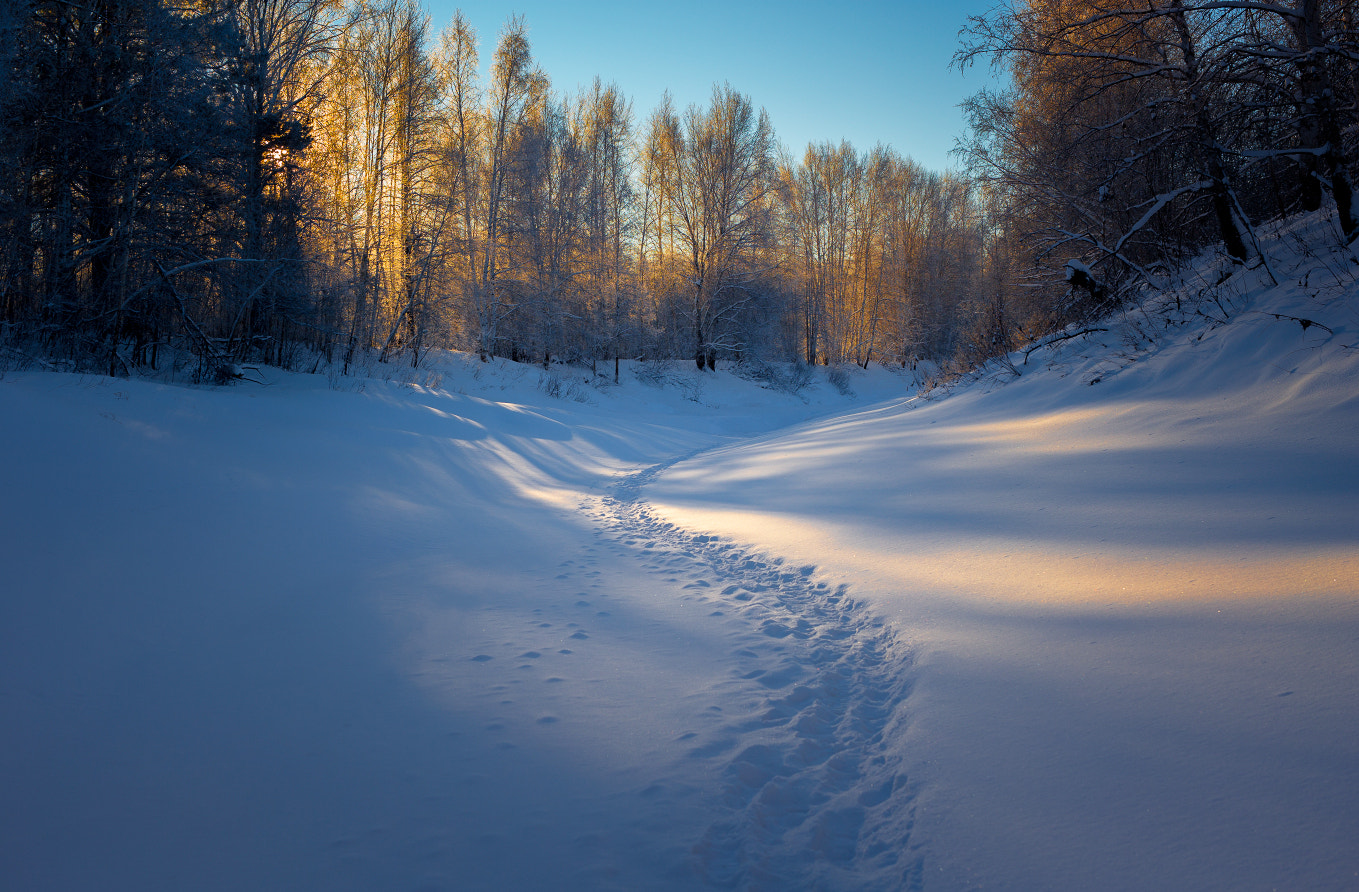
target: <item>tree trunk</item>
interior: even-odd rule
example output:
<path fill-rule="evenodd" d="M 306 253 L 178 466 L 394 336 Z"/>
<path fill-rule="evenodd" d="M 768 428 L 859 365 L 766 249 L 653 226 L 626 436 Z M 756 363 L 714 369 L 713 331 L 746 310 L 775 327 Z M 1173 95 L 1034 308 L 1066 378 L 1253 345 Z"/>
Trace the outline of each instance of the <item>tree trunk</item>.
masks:
<path fill-rule="evenodd" d="M 1297 0 L 1293 15 L 1287 19 L 1294 36 L 1300 66 L 1299 77 L 1298 138 L 1300 148 L 1314 150 L 1300 155 L 1300 181 L 1304 210 L 1313 211 L 1321 207 L 1323 181 L 1328 181 L 1337 207 L 1339 221 L 1348 242 L 1359 236 L 1359 224 L 1354 215 L 1354 189 L 1349 177 L 1347 161 L 1333 87 L 1324 66 L 1325 48 L 1321 25 L 1319 0 Z"/>

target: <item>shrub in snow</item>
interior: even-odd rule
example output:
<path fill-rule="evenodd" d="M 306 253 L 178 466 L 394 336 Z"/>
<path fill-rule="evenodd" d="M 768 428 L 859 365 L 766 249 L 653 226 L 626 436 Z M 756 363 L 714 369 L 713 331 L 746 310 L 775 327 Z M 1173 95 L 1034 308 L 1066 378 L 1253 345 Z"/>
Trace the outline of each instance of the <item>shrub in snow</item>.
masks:
<path fill-rule="evenodd" d="M 827 369 L 827 379 L 829 382 L 841 396 L 850 397 L 855 396 L 851 387 L 848 373 L 843 367 L 832 367 Z"/>
<path fill-rule="evenodd" d="M 555 399 L 564 399 L 582 403 L 588 403 L 589 398 L 581 383 L 573 378 L 563 378 L 554 368 L 540 373 L 537 385 L 539 391 Z"/>
<path fill-rule="evenodd" d="M 769 363 L 756 357 L 750 357 L 742 360 L 735 370 L 738 375 L 748 380 L 759 382 L 768 389 L 792 394 L 796 394 L 806 387 L 812 381 L 812 373 L 809 367 L 799 362 L 793 363 Z"/>
<path fill-rule="evenodd" d="M 668 375 L 667 364 L 664 360 L 648 359 L 637 364 L 633 374 L 639 381 L 651 387 L 660 388 L 664 386 Z"/>

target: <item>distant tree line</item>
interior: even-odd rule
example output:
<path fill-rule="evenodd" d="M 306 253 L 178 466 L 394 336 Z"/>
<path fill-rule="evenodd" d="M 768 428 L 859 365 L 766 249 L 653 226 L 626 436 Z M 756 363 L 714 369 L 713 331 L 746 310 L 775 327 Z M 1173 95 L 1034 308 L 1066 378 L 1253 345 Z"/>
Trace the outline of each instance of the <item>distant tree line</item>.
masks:
<path fill-rule="evenodd" d="M 684 358 L 710 369 L 719 360 L 793 360 L 806 363 L 950 361 L 994 340 L 993 296 L 1010 272 L 991 197 L 957 176 L 928 172 L 889 149 L 813 144 L 797 159 L 780 148 L 768 117 L 731 86 L 717 85 L 708 103 L 679 110 L 667 99 L 643 120 L 617 86 L 597 82 L 576 95 L 560 95 L 534 61 L 522 18 L 506 23 L 483 78 L 478 37 L 460 12 L 436 38 L 415 0 L 11 0 L 0 7 L 0 336 L 4 348 L 59 365 L 125 376 L 188 361 L 200 380 L 228 380 L 245 361 L 300 368 L 323 359 L 347 365 L 362 357 L 415 363 L 433 346 L 525 361 L 603 363 L 620 358 Z M 1308 158 L 1329 176 L 1341 155 L 1320 150 Z M 1269 170 L 1300 162 L 1281 156 L 1261 163 Z M 1280 200 L 1310 201 L 1297 185 Z"/>
<path fill-rule="evenodd" d="M 1032 331 L 1104 312 L 1133 290 L 1164 285 L 1178 263 L 1217 244 L 1226 259 L 1223 276 L 1235 266 L 1269 267 L 1256 232 L 1261 223 L 1328 206 L 1336 219 L 1335 243 L 1351 246 L 1359 235 L 1359 207 L 1355 194 L 1355 154 L 1359 147 L 1359 8 L 1348 0 L 1144 0 L 1020 0 L 973 19 L 954 62 L 995 61 L 1011 76 L 1008 89 L 981 92 L 968 102 L 971 128 L 960 148 L 986 202 L 996 251 L 1009 257 L 1008 286 L 994 293 L 992 318 L 1026 319 Z M 999 328 L 1001 344 L 1016 338 L 1014 325 Z"/>
<path fill-rule="evenodd" d="M 678 110 L 668 98 L 641 117 L 618 86 L 597 82 L 574 95 L 557 93 L 533 59 L 524 20 L 509 20 L 482 75 L 479 38 L 460 12 L 437 37 L 414 0 L 14 0 L 0 8 L 0 349 L 59 365 L 125 375 L 187 362 L 202 380 L 229 380 L 241 363 L 414 362 L 436 346 L 532 362 L 606 363 L 623 358 L 684 358 L 710 369 L 720 360 L 972 365 L 1063 325 L 1106 312 L 1139 288 L 1163 286 L 1186 257 L 1218 244 L 1228 265 L 1265 266 L 1257 226 L 1298 212 L 1330 208 L 1340 244 L 1359 237 L 1354 161 L 1359 145 L 1359 33 L 1354 4 L 1337 0 L 1016 0 L 972 21 L 955 61 L 997 61 L 1009 86 L 973 96 L 960 152 L 969 176 L 928 172 L 889 149 L 815 143 L 796 156 L 783 149 L 766 114 L 730 85 L 716 85 L 707 103 Z"/>

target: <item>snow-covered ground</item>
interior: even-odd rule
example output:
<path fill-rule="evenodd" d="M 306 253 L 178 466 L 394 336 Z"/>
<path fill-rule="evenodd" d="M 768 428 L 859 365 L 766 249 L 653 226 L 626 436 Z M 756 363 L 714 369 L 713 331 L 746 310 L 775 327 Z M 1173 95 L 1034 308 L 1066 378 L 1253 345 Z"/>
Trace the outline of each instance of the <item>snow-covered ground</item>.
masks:
<path fill-rule="evenodd" d="M 881 368 L 851 372 L 845 395 L 821 371 L 796 395 L 721 373 L 625 364 L 620 379 L 451 357 L 400 382 L 259 372 L 264 383 L 212 389 L 38 372 L 8 372 L 0 387 L 0 887 L 17 890 L 346 889 L 1349 889 L 1359 878 L 1359 268 L 1329 254 L 1308 258 L 1276 241 L 1278 288 L 1226 285 L 1234 314 L 1225 326 L 1197 317 L 1150 349 L 1138 338 L 1160 318 L 1137 315 L 1029 358 L 1023 374 L 918 397 L 913 379 Z"/>

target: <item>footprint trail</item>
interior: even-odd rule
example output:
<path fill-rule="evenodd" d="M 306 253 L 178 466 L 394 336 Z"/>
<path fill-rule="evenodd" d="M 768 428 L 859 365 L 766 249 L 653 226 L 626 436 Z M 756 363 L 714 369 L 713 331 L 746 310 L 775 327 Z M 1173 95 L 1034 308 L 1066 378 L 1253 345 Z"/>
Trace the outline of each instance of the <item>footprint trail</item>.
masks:
<path fill-rule="evenodd" d="M 690 758 L 707 762 L 721 784 L 717 817 L 692 849 L 692 866 L 705 883 L 722 888 L 918 889 L 923 881 L 923 859 L 911 841 L 916 792 L 901 766 L 900 741 L 909 719 L 905 706 L 912 684 L 910 648 L 848 593 L 848 587 L 817 580 L 815 566 L 792 566 L 711 534 L 690 531 L 657 517 L 640 496 L 645 485 L 684 456 L 620 479 L 605 496 L 586 499 L 580 507 L 598 522 L 601 544 L 632 557 L 687 599 L 703 604 L 711 621 L 722 624 L 731 644 L 735 668 L 710 711 L 721 720 L 690 735 Z"/>

